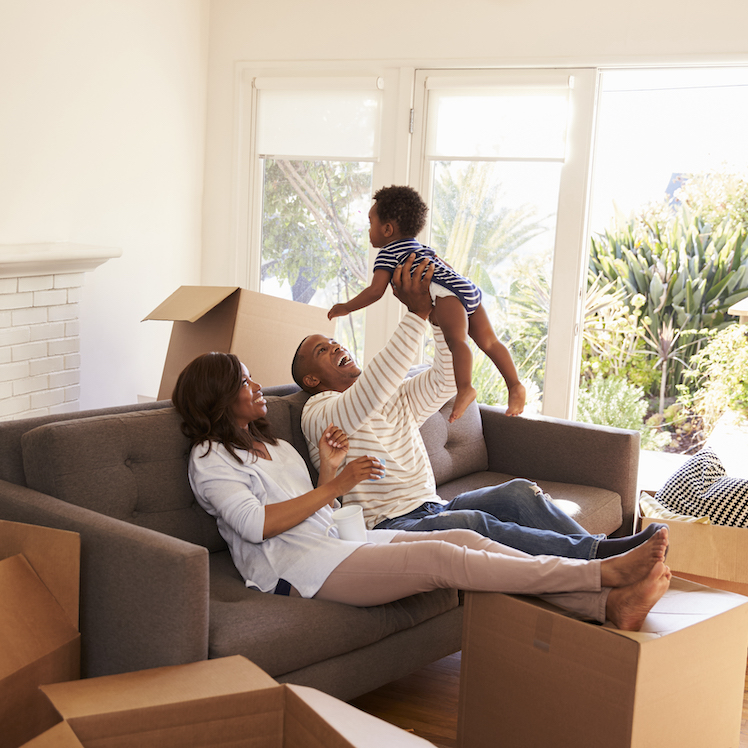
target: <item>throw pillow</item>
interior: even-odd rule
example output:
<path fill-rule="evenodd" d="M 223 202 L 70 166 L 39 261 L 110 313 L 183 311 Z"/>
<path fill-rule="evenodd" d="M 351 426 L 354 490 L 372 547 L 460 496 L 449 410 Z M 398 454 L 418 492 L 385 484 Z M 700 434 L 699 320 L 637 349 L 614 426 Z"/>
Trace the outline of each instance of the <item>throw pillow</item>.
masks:
<path fill-rule="evenodd" d="M 748 479 L 732 478 L 726 475 L 725 468 L 712 448 L 705 448 L 695 455 L 670 477 L 663 487 L 655 496 L 656 500 L 670 510 L 676 513 L 693 516 L 708 516 L 712 524 L 744 527 L 748 526 Z"/>

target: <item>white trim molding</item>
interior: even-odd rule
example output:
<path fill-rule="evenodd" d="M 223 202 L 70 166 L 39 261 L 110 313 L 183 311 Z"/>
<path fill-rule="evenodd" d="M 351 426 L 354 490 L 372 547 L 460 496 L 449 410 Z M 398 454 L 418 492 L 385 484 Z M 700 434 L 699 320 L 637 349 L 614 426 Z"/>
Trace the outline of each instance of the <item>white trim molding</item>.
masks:
<path fill-rule="evenodd" d="M 51 243 L 8 244 L 0 245 L 0 278 L 25 277 L 58 274 L 68 274 L 92 271 L 110 259 L 119 258 L 122 254 L 122 250 L 117 248 L 93 246 L 66 242 L 53 242 Z"/>

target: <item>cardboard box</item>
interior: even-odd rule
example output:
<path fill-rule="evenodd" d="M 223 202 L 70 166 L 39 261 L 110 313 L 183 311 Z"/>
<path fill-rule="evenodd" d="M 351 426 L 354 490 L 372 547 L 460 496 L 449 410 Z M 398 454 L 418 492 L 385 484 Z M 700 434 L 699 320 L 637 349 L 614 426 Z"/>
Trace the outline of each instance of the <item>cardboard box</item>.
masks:
<path fill-rule="evenodd" d="M 739 746 L 748 641 L 748 598 L 694 584 L 674 577 L 669 591 L 650 612 L 641 632 L 626 632 L 577 620 L 539 599 L 488 593 L 467 593 L 465 604 L 457 744 L 465 748 L 558 748 L 590 746 L 649 748 L 723 748 Z"/>
<path fill-rule="evenodd" d="M 40 685 L 79 678 L 80 668 L 80 637 L 78 628 L 80 536 L 76 533 L 0 520 L 0 747 L 15 748 L 59 721 L 59 717 L 39 689 Z"/>
<path fill-rule="evenodd" d="M 653 522 L 668 524 L 670 544 L 667 560 L 668 567 L 680 577 L 708 586 L 729 591 L 748 596 L 748 528 L 743 528 L 705 524 L 694 524 L 680 521 L 653 519 L 645 517 L 638 511 L 637 519 L 642 530 Z"/>
<path fill-rule="evenodd" d="M 28 743 L 28 747 L 108 748 L 192 748 L 196 746 L 223 746 L 261 748 L 375 748 L 381 747 L 424 748 L 432 744 L 312 688 L 279 684 L 246 658 L 236 656 L 171 667 L 166 667 L 43 687 L 44 692 L 65 721 Z"/>
<path fill-rule="evenodd" d="M 234 353 L 247 365 L 254 380 L 265 386 L 286 384 L 292 381 L 291 366 L 293 356 L 301 340 L 309 334 L 319 333 L 334 336 L 335 322 L 327 319 L 327 309 L 287 300 L 235 287 L 182 286 L 144 319 L 173 321 L 173 327 L 157 399 L 169 399 L 179 374 L 186 365 L 199 355 L 212 351 Z"/>

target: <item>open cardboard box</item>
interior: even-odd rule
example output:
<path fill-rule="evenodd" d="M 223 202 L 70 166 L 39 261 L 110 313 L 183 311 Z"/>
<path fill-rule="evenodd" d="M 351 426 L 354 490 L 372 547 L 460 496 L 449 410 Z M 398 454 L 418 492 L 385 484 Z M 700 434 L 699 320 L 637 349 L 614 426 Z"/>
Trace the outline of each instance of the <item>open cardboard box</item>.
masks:
<path fill-rule="evenodd" d="M 15 748 L 59 721 L 59 716 L 39 690 L 40 685 L 79 678 L 80 668 L 80 638 L 78 627 L 80 539 L 79 534 L 48 528 L 0 520 L 0 659 L 0 747 Z"/>
<path fill-rule="evenodd" d="M 748 596 L 748 528 L 743 528 L 706 524 L 697 524 L 673 520 L 652 519 L 643 516 L 638 508 L 637 519 L 642 530 L 653 522 L 668 524 L 670 543 L 667 562 L 673 572 L 679 576 L 698 583 Z M 647 491 L 653 497 L 655 492 Z"/>
<path fill-rule="evenodd" d="M 465 601 L 457 745 L 466 748 L 577 748 L 581 746 L 604 746 L 608 748 L 671 746 L 682 748 L 724 748 L 739 746 L 748 641 L 748 598 L 696 584 L 673 577 L 669 591 L 649 613 L 641 632 L 626 632 L 581 621 L 538 599 L 490 593 L 467 593 Z"/>
<path fill-rule="evenodd" d="M 333 337 L 336 322 L 327 319 L 327 310 L 314 306 L 286 300 L 236 287 L 182 286 L 144 319 L 174 321 L 158 396 L 158 400 L 170 398 L 179 373 L 197 356 L 207 352 L 216 351 L 236 354 L 249 369 L 253 379 L 265 386 L 291 383 L 291 365 L 294 354 L 301 340 L 309 334 L 320 333 Z"/>
<path fill-rule="evenodd" d="M 247 746 L 253 748 L 372 748 L 387 746 L 407 748 L 424 748 L 433 744 L 382 721 L 315 689 L 278 683 L 250 661 L 240 656 L 224 658 L 48 686 L 42 688 L 64 721 L 28 743 L 28 748 L 94 748 L 193 748 L 197 746 Z"/>

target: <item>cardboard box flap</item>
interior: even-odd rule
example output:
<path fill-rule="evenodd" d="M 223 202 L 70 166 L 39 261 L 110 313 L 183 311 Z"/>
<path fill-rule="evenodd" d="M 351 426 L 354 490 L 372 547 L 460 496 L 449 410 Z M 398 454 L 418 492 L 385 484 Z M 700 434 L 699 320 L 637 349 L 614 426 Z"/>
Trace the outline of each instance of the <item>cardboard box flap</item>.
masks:
<path fill-rule="evenodd" d="M 77 533 L 39 526 L 0 520 L 0 560 L 19 554 L 23 555 L 52 595 L 65 612 L 71 624 L 78 628 L 79 622 L 80 537 Z"/>
<path fill-rule="evenodd" d="M 41 688 L 65 720 L 93 715 L 127 711 L 161 705 L 175 704 L 237 693 L 278 687 L 277 682 L 253 663 L 240 655 L 212 660 L 208 660 L 177 666 L 170 666 L 66 683 L 46 685 Z"/>
<path fill-rule="evenodd" d="M 68 723 L 84 746 L 136 746 L 140 748 L 189 748 L 208 745 L 212 748 L 246 745 L 276 745 L 283 731 L 284 687 L 275 683 L 272 688 L 166 704 L 156 703 L 150 706 L 126 711 L 104 713 L 70 719 Z"/>
<path fill-rule="evenodd" d="M 320 745 L 326 748 L 378 748 L 382 746 L 412 746 L 416 748 L 429 746 L 433 748 L 433 744 L 419 737 L 405 732 L 401 729 L 363 712 L 321 691 L 307 687 L 287 684 L 286 710 L 284 731 L 285 735 L 284 745 L 295 746 L 313 746 Z"/>
<path fill-rule="evenodd" d="M 24 557 L 20 554 L 0 561 L 0 600 L 4 601 L 0 609 L 0 679 L 10 676 L 29 663 L 40 659 L 78 637 L 77 627 L 72 624 L 63 610 Z"/>
<path fill-rule="evenodd" d="M 708 580 L 709 586 L 720 586 L 724 589 L 746 594 L 748 588 L 748 528 L 717 525 L 705 525 L 666 519 L 670 535 L 670 548 L 667 562 L 674 573 L 686 575 L 690 578 L 698 577 L 697 581 Z M 642 516 L 640 507 L 637 517 L 643 529 L 656 520 L 651 518 Z"/>
<path fill-rule="evenodd" d="M 748 603 L 748 598 L 738 594 L 708 587 L 673 576 L 668 593 L 658 601 L 649 613 L 640 631 L 636 632 L 620 631 L 606 622 L 605 626 L 615 633 L 641 642 L 659 638 L 701 622 L 732 609 Z M 698 593 L 698 598 L 694 597 L 694 593 Z"/>
<path fill-rule="evenodd" d="M 227 287 L 197 286 L 182 286 L 142 320 L 184 321 L 195 322 L 231 295 L 239 290 L 239 286 Z"/>
<path fill-rule="evenodd" d="M 24 744 L 23 748 L 84 748 L 82 744 L 68 723 L 61 722 Z"/>
<path fill-rule="evenodd" d="M 712 526 L 709 532 L 701 531 L 697 537 L 692 528 L 686 528 L 687 542 L 684 544 L 679 533 L 678 539 L 684 547 L 679 549 L 677 556 L 678 571 L 695 574 L 702 576 L 731 581 L 745 581 L 748 577 L 748 553 L 746 553 L 746 542 L 748 538 L 746 528 Z"/>

